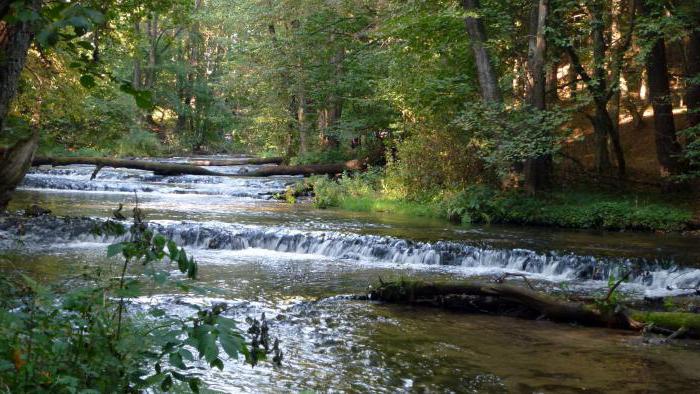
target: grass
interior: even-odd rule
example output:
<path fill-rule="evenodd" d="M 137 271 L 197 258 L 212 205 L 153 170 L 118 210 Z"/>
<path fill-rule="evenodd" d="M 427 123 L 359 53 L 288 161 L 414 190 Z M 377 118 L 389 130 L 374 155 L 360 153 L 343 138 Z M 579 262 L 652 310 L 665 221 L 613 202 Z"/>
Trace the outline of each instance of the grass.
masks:
<path fill-rule="evenodd" d="M 384 197 L 370 196 L 360 196 L 358 197 L 345 197 L 340 200 L 337 206 L 342 209 L 351 211 L 368 212 L 381 212 L 390 213 L 408 216 L 429 217 L 442 217 L 438 207 L 432 205 L 410 201 L 393 199 Z"/>
<path fill-rule="evenodd" d="M 458 223 L 497 223 L 591 229 L 655 231 L 681 231 L 686 229 L 692 218 L 692 210 L 681 203 L 662 202 L 650 195 L 616 194 L 597 192 L 581 192 L 555 191 L 539 196 L 530 196 L 514 191 L 501 191 L 483 186 L 472 186 L 456 191 L 437 192 L 418 200 L 396 197 L 382 189 L 382 174 L 376 173 L 352 177 L 346 176 L 337 181 L 321 178 L 312 179 L 316 206 L 320 208 L 335 207 L 351 211 L 380 212 L 411 216 L 439 218 Z"/>

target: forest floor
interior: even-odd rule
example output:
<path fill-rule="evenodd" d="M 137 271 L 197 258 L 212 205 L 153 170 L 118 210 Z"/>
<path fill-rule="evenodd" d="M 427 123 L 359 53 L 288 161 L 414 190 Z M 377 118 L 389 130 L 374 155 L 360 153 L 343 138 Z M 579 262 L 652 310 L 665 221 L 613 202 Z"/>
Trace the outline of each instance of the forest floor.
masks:
<path fill-rule="evenodd" d="M 661 180 L 654 136 L 654 125 L 653 114 L 650 109 L 644 113 L 643 122 L 636 126 L 630 117 L 623 117 L 620 126 L 620 136 L 625 158 L 628 176 L 633 181 L 648 182 L 653 183 Z M 594 133 L 589 120 L 582 118 L 573 120 L 573 138 L 563 147 L 563 152 L 575 158 L 592 171 L 594 166 L 594 146 L 591 142 Z M 676 110 L 674 114 L 674 122 L 678 130 L 686 126 L 685 111 Z M 611 151 L 610 156 L 614 162 L 614 156 Z"/>
<path fill-rule="evenodd" d="M 621 119 L 620 130 L 620 138 L 624 153 L 627 169 L 628 187 L 633 191 L 649 191 L 658 195 L 658 188 L 649 185 L 662 183 L 656 151 L 654 122 L 652 109 L 644 111 L 642 124 L 635 125 L 632 118 L 628 116 Z M 565 145 L 562 151 L 567 155 L 574 158 L 586 167 L 587 171 L 593 172 L 595 160 L 594 153 L 594 146 L 590 142 L 593 137 L 593 131 L 589 121 L 583 118 L 574 122 L 573 137 L 569 143 Z M 693 217 L 700 221 L 700 182 L 695 182 L 692 193 L 668 195 L 659 194 L 665 202 L 673 204 L 686 206 L 693 211 Z M 686 127 L 686 114 L 684 110 L 675 109 L 674 114 L 674 122 L 677 130 L 681 130 Z M 570 161 L 566 163 L 562 163 L 559 175 L 569 170 L 576 172 L 581 170 L 579 165 Z M 617 187 L 614 181 L 607 186 Z M 614 156 L 611 151 L 610 156 L 614 162 Z M 580 180 L 580 176 L 572 178 Z"/>

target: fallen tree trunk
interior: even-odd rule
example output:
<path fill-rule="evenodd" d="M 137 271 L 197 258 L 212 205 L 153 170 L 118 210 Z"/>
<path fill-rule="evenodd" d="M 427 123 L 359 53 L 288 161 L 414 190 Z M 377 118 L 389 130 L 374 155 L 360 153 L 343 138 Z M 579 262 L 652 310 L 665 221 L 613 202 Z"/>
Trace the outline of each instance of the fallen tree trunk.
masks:
<path fill-rule="evenodd" d="M 186 164 L 200 166 L 226 166 L 247 165 L 282 164 L 284 160 L 282 157 L 271 157 L 269 158 L 252 158 L 230 159 L 223 159 L 219 160 L 215 159 L 206 159 L 190 160 L 186 162 Z"/>
<path fill-rule="evenodd" d="M 596 304 L 585 304 L 556 298 L 522 287 L 506 284 L 465 281 L 439 282 L 427 282 L 402 280 L 397 282 L 381 282 L 379 286 L 370 293 L 370 299 L 394 303 L 399 303 L 441 307 L 473 313 L 486 313 L 533 319 L 546 318 L 556 322 L 580 324 L 584 326 L 605 327 L 634 330 L 639 330 L 652 325 L 657 332 L 669 333 L 681 330 L 684 336 L 700 337 L 700 314 L 675 312 L 652 312 L 628 311 L 620 305 L 609 305 L 602 308 Z"/>
<path fill-rule="evenodd" d="M 92 165 L 97 166 L 90 179 L 94 179 L 102 167 L 125 168 L 152 171 L 156 174 L 169 176 L 178 175 L 196 175 L 238 177 L 265 177 L 279 175 L 300 175 L 304 176 L 319 175 L 333 175 L 348 171 L 363 170 L 366 166 L 364 162 L 359 160 L 353 160 L 343 163 L 302 165 L 294 166 L 284 166 L 280 165 L 265 167 L 252 171 L 242 171 L 237 174 L 226 174 L 213 171 L 191 164 L 180 164 L 138 160 L 106 158 L 98 157 L 35 157 L 32 162 L 33 166 L 45 165 L 60 166 L 78 164 Z"/>
<path fill-rule="evenodd" d="M 198 175 L 221 176 L 226 176 L 226 175 L 193 165 L 168 163 L 162 163 L 149 161 L 106 158 L 98 157 L 35 157 L 32 163 L 33 166 L 46 165 L 58 166 L 79 164 L 92 165 L 97 166 L 91 177 L 93 180 L 102 167 L 125 168 L 152 171 L 157 175 L 164 175 L 168 176 L 179 175 Z"/>
<path fill-rule="evenodd" d="M 352 160 L 343 163 L 321 164 L 315 164 L 291 166 L 271 166 L 258 169 L 254 171 L 242 172 L 236 176 L 259 177 L 263 177 L 279 175 L 301 175 L 305 176 L 318 175 L 333 175 L 342 173 L 346 171 L 357 171 L 364 170 L 366 166 L 365 162 L 360 160 Z"/>

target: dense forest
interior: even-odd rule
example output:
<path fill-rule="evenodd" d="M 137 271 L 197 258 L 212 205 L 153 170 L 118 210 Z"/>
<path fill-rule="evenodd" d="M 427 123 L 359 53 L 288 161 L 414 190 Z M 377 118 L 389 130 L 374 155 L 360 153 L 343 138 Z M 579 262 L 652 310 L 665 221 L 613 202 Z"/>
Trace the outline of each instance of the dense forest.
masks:
<path fill-rule="evenodd" d="M 553 175 L 586 171 L 605 180 L 641 180 L 679 191 L 697 176 L 700 36 L 696 30 L 700 7 L 696 1 L 510 1 L 506 2 L 402 1 L 212 1 L 2 2 L 2 107 L 3 140 L 6 146 L 38 130 L 41 155 L 99 155 L 140 156 L 185 152 L 248 152 L 284 156 L 290 163 L 337 162 L 354 158 L 376 165 L 387 164 L 396 188 L 405 195 L 482 184 L 523 187 L 532 193 L 552 185 Z M 642 149 L 628 146 L 640 139 L 649 146 Z"/>
<path fill-rule="evenodd" d="M 20 237 L 49 227 L 48 237 L 76 227 L 109 240 L 108 257 L 122 259 L 115 272 L 84 277 L 90 291 L 72 292 L 66 286 L 56 289 L 27 277 L 1 276 L 1 338 L 15 338 L 0 346 L 0 391 L 92 390 L 131 392 L 152 388 L 169 391 L 178 385 L 197 392 L 203 377 L 191 369 L 202 358 L 206 367 L 224 370 L 223 355 L 281 368 L 283 356 L 265 318 L 247 320 L 248 332 L 239 329 L 226 303 L 199 309 L 191 318 L 165 321 L 172 331 L 145 330 L 151 348 L 139 348 L 140 319 L 126 313 L 146 285 L 129 275 L 139 261 L 141 281 L 194 292 L 199 264 L 183 246 L 203 247 L 169 223 L 147 224 L 139 195 L 161 190 L 149 183 L 192 182 L 172 193 L 274 198 L 287 211 L 303 200 L 311 207 L 435 220 L 459 233 L 479 224 L 533 225 L 558 231 L 564 228 L 648 232 L 643 236 L 672 236 L 668 256 L 695 257 L 684 249 L 700 227 L 700 0 L 0 0 L 0 270 L 17 257 L 4 257 L 5 230 Z M 626 282 L 655 286 L 674 295 L 698 294 L 695 270 L 680 279 L 649 274 L 674 265 L 654 256 L 656 266 L 603 268 L 576 263 L 576 278 L 606 282 L 603 295 L 577 294 L 570 299 L 549 298 L 550 288 L 531 284 L 532 262 L 551 263 L 543 253 L 519 257 L 510 243 L 507 264 L 524 261 L 521 269 L 500 272 L 493 285 L 381 280 L 369 297 L 390 302 L 435 304 L 535 319 L 545 315 L 552 321 L 660 332 L 673 338 L 700 335 L 700 323 L 691 302 L 645 305 L 623 311 L 620 292 Z M 224 236 L 207 227 L 207 249 L 218 249 L 248 235 L 241 245 L 284 252 L 314 253 L 332 257 L 414 262 L 422 250 L 420 263 L 476 258 L 480 254 L 461 247 L 427 244 L 444 240 L 420 235 L 414 243 L 396 241 L 407 233 L 397 230 L 384 244 L 373 239 L 315 238 L 276 228 L 274 247 L 269 232 L 255 237 L 244 231 Z M 31 190 L 59 187 L 47 180 L 26 178 L 48 164 L 47 176 L 80 176 L 98 183 L 64 186 L 84 191 L 133 192 L 134 206 L 123 210 L 126 198 L 102 222 L 54 217 L 39 205 L 16 211 L 43 196 Z M 186 202 L 173 198 L 154 209 L 181 204 L 195 210 L 221 201 Z M 183 281 L 157 268 L 164 261 L 175 262 Z M 149 172 L 149 177 L 114 172 L 99 178 L 110 167 Z M 108 182 L 137 179 L 150 184 L 117 188 Z M 25 339 L 21 333 L 41 328 L 42 336 Z M 575 274 L 560 267 L 551 270 L 559 276 Z M 523 280 L 527 287 L 503 284 L 507 280 Z M 153 319 L 164 319 L 165 311 L 149 311 Z M 51 335 L 72 332 L 65 343 Z M 365 249 L 352 249 L 353 242 L 372 244 Z M 60 306 L 49 306 L 51 299 L 69 300 Z M 79 164 L 96 167 L 84 175 Z M 312 243 L 341 246 L 314 249 Z M 640 249 L 658 241 L 645 238 Z M 85 331 L 70 331 L 84 322 Z"/>

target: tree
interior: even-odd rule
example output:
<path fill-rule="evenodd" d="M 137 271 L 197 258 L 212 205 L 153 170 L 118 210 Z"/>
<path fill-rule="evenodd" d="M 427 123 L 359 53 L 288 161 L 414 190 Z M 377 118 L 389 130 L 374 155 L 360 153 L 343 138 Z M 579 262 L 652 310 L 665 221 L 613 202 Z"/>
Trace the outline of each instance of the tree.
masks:
<path fill-rule="evenodd" d="M 485 46 L 487 38 L 483 22 L 479 15 L 479 11 L 480 5 L 479 0 L 463 0 L 462 5 L 467 14 L 465 21 L 467 31 L 472 48 L 476 64 L 478 78 L 482 96 L 487 103 L 501 103 L 502 99 L 497 77 L 492 62 L 491 58 Z"/>
<path fill-rule="evenodd" d="M 681 175 L 683 166 L 680 161 L 682 150 L 676 134 L 669 82 L 665 40 L 659 33 L 647 29 L 643 36 L 650 48 L 645 57 L 645 61 L 650 99 L 654 113 L 654 123 L 657 158 L 659 162 L 661 175 L 666 178 L 673 175 Z M 655 10 L 649 2 L 641 1 L 640 11 L 647 17 L 660 10 Z"/>
<path fill-rule="evenodd" d="M 620 6 L 626 4 L 628 12 L 618 12 L 619 17 L 626 16 L 628 20 L 626 30 L 615 43 L 610 43 L 611 9 L 607 3 L 601 0 L 586 1 L 580 8 L 570 9 L 570 5 L 565 1 L 554 11 L 555 18 L 565 21 L 563 28 L 558 30 L 556 42 L 568 55 L 573 69 L 584 84 L 591 96 L 594 114 L 588 116 L 594 128 L 595 144 L 595 165 L 598 173 L 608 172 L 612 166 L 608 151 L 610 141 L 617 163 L 617 172 L 620 179 L 626 176 L 626 163 L 617 128 L 609 112 L 608 104 L 619 88 L 619 71 L 614 71 L 612 80 L 608 80 L 608 71 L 623 68 L 624 55 L 630 46 L 634 28 L 634 16 L 636 12 L 636 2 L 620 3 Z M 578 50 L 573 46 L 574 38 L 580 35 L 582 40 L 589 37 L 591 44 L 591 74 L 587 70 Z M 585 23 L 579 23 L 581 12 L 586 14 Z M 624 23 L 618 22 L 621 31 Z"/>
<path fill-rule="evenodd" d="M 528 43 L 528 65 L 527 69 L 528 91 L 527 101 L 530 106 L 537 110 L 546 110 L 546 102 L 545 98 L 546 90 L 545 62 L 546 42 L 545 33 L 548 4 L 548 0 L 540 0 L 533 3 L 530 18 L 530 33 Z M 546 155 L 527 160 L 524 165 L 525 186 L 529 193 L 533 194 L 548 185 L 551 168 L 551 155 Z"/>

